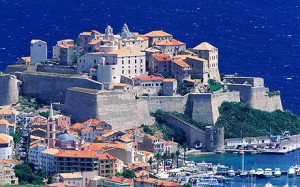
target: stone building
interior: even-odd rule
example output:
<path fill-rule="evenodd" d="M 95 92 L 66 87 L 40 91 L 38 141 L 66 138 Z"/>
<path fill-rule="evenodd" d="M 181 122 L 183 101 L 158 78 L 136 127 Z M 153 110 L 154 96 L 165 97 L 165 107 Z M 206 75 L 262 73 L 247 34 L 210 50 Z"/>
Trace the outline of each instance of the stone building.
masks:
<path fill-rule="evenodd" d="M 12 159 L 7 159 L 3 160 L 0 160 L 0 186 L 7 186 L 5 185 L 13 186 L 18 185 L 18 180 L 19 180 L 16 176 L 14 170 L 15 165 L 20 163 L 19 162 L 19 161 Z"/>
<path fill-rule="evenodd" d="M 169 78 L 167 79 L 163 79 L 162 94 L 166 96 L 172 96 L 176 95 L 177 91 L 177 80 L 175 79 Z"/>
<path fill-rule="evenodd" d="M 31 40 L 30 51 L 30 64 L 32 65 L 36 65 L 34 64 L 45 62 L 47 59 L 47 43 L 45 41 L 39 40 Z"/>
<path fill-rule="evenodd" d="M 85 52 L 86 51 L 89 51 L 88 46 L 88 45 L 91 41 L 99 39 L 101 35 L 101 33 L 96 30 L 91 30 L 93 31 L 84 32 L 80 33 L 78 37 L 78 40 L 79 46 L 83 48 Z"/>
<path fill-rule="evenodd" d="M 159 49 L 162 53 L 167 54 L 169 54 L 171 56 L 175 56 L 181 51 L 187 50 L 186 49 L 186 44 L 180 41 L 176 40 L 172 38 L 173 39 L 168 39 L 160 41 L 154 43 L 154 46 Z"/>
<path fill-rule="evenodd" d="M 164 77 L 163 77 L 160 75 L 148 75 L 146 76 L 141 76 L 135 77 L 133 78 L 134 82 L 134 86 L 137 86 L 141 88 L 143 92 L 143 94 L 150 95 L 160 95 L 162 91 L 162 86 Z"/>
<path fill-rule="evenodd" d="M 13 109 L 6 108 L 2 107 L 4 108 L 0 108 L 0 119 L 4 119 L 10 122 L 11 123 L 16 123 L 16 118 L 19 113 L 19 112 Z"/>
<path fill-rule="evenodd" d="M 173 35 L 172 35 L 161 30 L 155 30 L 157 31 L 152 31 L 148 33 L 147 33 L 143 36 L 146 36 L 149 40 L 149 46 L 154 46 L 155 43 L 158 42 L 169 39 L 169 40 L 173 38 Z"/>
<path fill-rule="evenodd" d="M 19 93 L 19 87 L 21 83 L 22 82 L 18 80 L 16 76 L 7 74 L 2 74 L 0 71 L 0 96 L 1 94 L 0 101 L 0 106 L 9 105 L 10 105 L 17 102 L 18 101 Z"/>
<path fill-rule="evenodd" d="M 53 45 L 53 59 L 59 60 L 59 63 L 62 65 L 71 65 L 74 63 L 76 63 L 77 59 L 83 52 L 82 48 L 79 46 L 75 45 L 74 40 L 68 39 L 64 40 L 57 41 L 57 43 L 54 47 Z"/>
<path fill-rule="evenodd" d="M 208 68 L 209 72 L 208 77 L 210 79 L 215 79 L 215 80 L 220 82 L 220 76 L 218 66 L 218 48 L 217 48 L 206 42 L 204 42 L 193 48 L 193 52 L 195 52 L 198 56 L 200 58 L 206 59 L 208 62 Z"/>

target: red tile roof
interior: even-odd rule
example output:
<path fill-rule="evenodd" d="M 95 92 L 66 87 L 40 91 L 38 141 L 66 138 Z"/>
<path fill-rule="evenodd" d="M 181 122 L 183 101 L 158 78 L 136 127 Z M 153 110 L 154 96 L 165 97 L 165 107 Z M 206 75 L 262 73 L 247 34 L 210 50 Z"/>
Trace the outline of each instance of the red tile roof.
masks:
<path fill-rule="evenodd" d="M 180 59 L 175 60 L 171 61 L 178 65 L 182 67 L 189 67 L 189 65 L 184 61 Z"/>
<path fill-rule="evenodd" d="M 161 30 L 157 30 L 159 31 L 152 31 L 144 35 L 144 36 L 149 37 L 171 37 L 172 35 Z"/>
<path fill-rule="evenodd" d="M 128 184 L 133 184 L 133 180 L 131 179 L 126 179 L 119 177 L 114 177 L 110 178 L 106 178 L 105 180 L 110 181 L 117 182 L 115 183 Z"/>
<path fill-rule="evenodd" d="M 184 45 L 186 44 L 182 42 L 174 39 L 167 39 L 162 41 L 156 42 L 155 41 L 155 45 L 160 46 L 179 46 Z"/>
<path fill-rule="evenodd" d="M 83 150 L 60 150 L 59 152 L 54 155 L 57 157 L 70 157 L 87 158 L 98 158 L 99 156 L 98 154 L 92 151 L 87 150 L 81 151 Z"/>
<path fill-rule="evenodd" d="M 153 54 L 152 57 L 157 61 L 171 61 L 170 55 L 166 54 Z"/>
<path fill-rule="evenodd" d="M 165 78 L 164 77 L 157 75 L 151 75 L 149 76 L 142 76 L 134 77 L 133 80 L 148 81 L 161 81 Z"/>

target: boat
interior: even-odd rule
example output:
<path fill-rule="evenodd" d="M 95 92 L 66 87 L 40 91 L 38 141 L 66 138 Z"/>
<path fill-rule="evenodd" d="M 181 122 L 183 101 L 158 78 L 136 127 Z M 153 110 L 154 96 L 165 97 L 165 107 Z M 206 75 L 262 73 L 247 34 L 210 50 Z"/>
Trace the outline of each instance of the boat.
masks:
<path fill-rule="evenodd" d="M 250 175 L 252 176 L 256 174 L 256 173 L 255 169 L 251 169 L 249 172 Z"/>
<path fill-rule="evenodd" d="M 240 173 L 240 177 L 247 177 L 248 173 L 248 172 L 244 170 L 245 166 L 245 156 L 246 155 L 242 154 L 242 171 Z"/>
<path fill-rule="evenodd" d="M 263 169 L 259 168 L 257 169 L 255 174 L 257 178 L 263 178 L 264 177 L 264 173 Z"/>
<path fill-rule="evenodd" d="M 273 187 L 273 185 L 269 182 L 264 186 L 267 187 Z"/>
<path fill-rule="evenodd" d="M 292 167 L 291 166 L 288 170 L 287 174 L 289 177 L 293 177 L 295 174 L 295 169 Z"/>
<path fill-rule="evenodd" d="M 190 178 L 188 182 L 188 184 L 192 185 L 194 187 L 208 187 L 206 186 L 213 187 L 220 187 L 225 186 L 222 183 L 218 182 L 218 180 L 212 177 L 197 177 L 195 178 Z"/>
<path fill-rule="evenodd" d="M 281 172 L 280 168 L 275 168 L 274 173 L 275 178 L 276 177 L 280 177 L 281 176 Z"/>
<path fill-rule="evenodd" d="M 234 177 L 235 175 L 235 171 L 233 169 L 229 169 L 231 170 L 228 170 L 228 176 L 230 177 Z"/>
<path fill-rule="evenodd" d="M 273 176 L 273 173 L 271 168 L 266 168 L 263 175 L 265 176 L 263 177 L 269 178 Z"/>

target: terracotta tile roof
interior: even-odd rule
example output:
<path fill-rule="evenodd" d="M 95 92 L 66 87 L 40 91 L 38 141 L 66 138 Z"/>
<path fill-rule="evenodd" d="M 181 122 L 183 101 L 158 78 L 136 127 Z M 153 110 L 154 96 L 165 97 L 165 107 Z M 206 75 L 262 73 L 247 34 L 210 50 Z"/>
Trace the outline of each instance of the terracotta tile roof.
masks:
<path fill-rule="evenodd" d="M 157 75 L 151 75 L 149 76 L 138 76 L 133 78 L 133 80 L 148 81 L 161 81 L 165 78 L 164 77 Z"/>
<path fill-rule="evenodd" d="M 111 181 L 116 183 L 127 184 L 133 184 L 133 179 L 126 179 L 119 177 L 114 177 L 110 178 L 106 178 L 103 180 Z"/>
<path fill-rule="evenodd" d="M 85 145 L 83 147 L 84 150 L 99 151 L 106 151 L 111 150 L 117 148 L 122 149 L 126 149 L 128 148 L 124 145 L 120 143 L 85 143 Z"/>
<path fill-rule="evenodd" d="M 95 45 L 101 42 L 103 40 L 101 39 L 94 39 L 96 40 L 93 40 L 87 44 L 91 45 Z"/>
<path fill-rule="evenodd" d="M 92 34 L 92 32 L 83 32 L 81 33 L 79 34 L 81 35 L 85 35 L 83 36 L 90 35 Z"/>
<path fill-rule="evenodd" d="M 92 32 L 98 35 L 102 34 L 100 32 L 96 30 L 92 30 Z"/>
<path fill-rule="evenodd" d="M 161 30 L 157 30 L 159 31 L 152 31 L 144 35 L 144 36 L 149 37 L 172 37 L 172 35 Z"/>
<path fill-rule="evenodd" d="M 21 162 L 15 159 L 1 159 L 0 162 L 0 164 L 18 164 Z"/>
<path fill-rule="evenodd" d="M 136 172 L 135 173 L 136 177 L 138 178 L 142 176 L 147 176 L 151 173 L 149 171 L 145 170 L 141 170 Z"/>
<path fill-rule="evenodd" d="M 124 87 L 128 85 L 124 83 L 118 83 L 113 86 L 120 87 Z"/>
<path fill-rule="evenodd" d="M 77 173 L 59 173 L 59 175 L 66 179 L 70 179 L 83 178 L 83 176 L 81 174 Z"/>
<path fill-rule="evenodd" d="M 140 35 L 137 37 L 139 37 L 146 41 L 147 40 L 148 40 L 150 39 L 146 36 L 144 35 Z"/>
<path fill-rule="evenodd" d="M 93 132 L 93 129 L 91 128 L 84 128 L 86 129 L 82 129 L 81 132 Z"/>
<path fill-rule="evenodd" d="M 102 136 L 98 136 L 97 135 L 96 140 L 102 141 L 103 139 L 103 137 Z"/>
<path fill-rule="evenodd" d="M 99 159 L 102 160 L 116 160 L 116 157 L 106 152 L 102 154 L 99 154 Z"/>
<path fill-rule="evenodd" d="M 65 45 L 57 45 L 61 48 L 63 48 L 67 49 L 76 45 L 71 44 L 67 44 Z"/>
<path fill-rule="evenodd" d="M 70 157 L 87 158 L 98 158 L 98 154 L 92 151 L 86 150 L 85 151 L 79 150 L 60 150 L 59 152 L 54 155 L 57 157 Z"/>
<path fill-rule="evenodd" d="M 178 183 L 172 182 L 173 181 L 168 181 L 160 179 L 151 178 L 147 177 L 142 177 L 144 178 L 136 178 L 135 181 L 138 182 L 142 182 L 146 183 L 153 184 L 156 186 L 167 187 L 176 187 L 183 186 Z"/>
<path fill-rule="evenodd" d="M 196 56 L 187 56 L 186 59 L 192 59 L 203 62 L 204 61 L 208 61 L 206 59 L 200 58 Z"/>
<path fill-rule="evenodd" d="M 171 141 L 164 141 L 160 142 L 156 142 L 155 144 L 159 144 L 172 145 L 178 145 L 178 143 Z"/>
<path fill-rule="evenodd" d="M 81 123 L 76 123 L 70 127 L 71 129 L 76 130 L 81 130 L 83 128 L 83 124 Z"/>
<path fill-rule="evenodd" d="M 166 54 L 153 54 L 152 57 L 157 61 L 171 61 L 170 55 Z"/>
<path fill-rule="evenodd" d="M 2 133 L 0 135 L 0 143 L 8 143 L 13 140 L 13 137 Z"/>
<path fill-rule="evenodd" d="M 63 183 L 51 183 L 53 184 L 48 184 L 47 187 L 63 187 L 67 186 Z"/>
<path fill-rule="evenodd" d="M 190 66 L 184 61 L 180 59 L 176 59 L 178 60 L 172 60 L 172 62 L 173 62 L 181 67 L 185 67 L 185 68 Z"/>
<path fill-rule="evenodd" d="M 88 120 L 84 122 L 83 121 L 83 125 L 90 125 L 88 124 L 100 125 L 102 121 L 97 119 L 90 119 Z"/>
<path fill-rule="evenodd" d="M 182 42 L 175 39 L 166 39 L 166 40 L 155 42 L 154 46 L 155 45 L 160 46 L 179 46 L 184 45 L 186 44 Z"/>
<path fill-rule="evenodd" d="M 138 151 L 148 157 L 149 156 L 154 154 L 154 153 L 146 151 Z"/>
<path fill-rule="evenodd" d="M 50 149 L 47 149 L 43 151 L 42 152 L 42 153 L 52 155 L 54 155 L 59 152 L 59 149 L 52 148 L 48 148 Z"/>
<path fill-rule="evenodd" d="M 176 82 L 176 79 L 170 78 L 165 78 L 167 79 L 163 79 L 163 82 Z"/>
<path fill-rule="evenodd" d="M 115 134 L 119 132 L 119 130 L 111 130 L 111 131 L 102 135 L 102 137 L 106 137 L 105 138 Z"/>
<path fill-rule="evenodd" d="M 195 50 L 202 50 L 206 51 L 209 50 L 213 50 L 215 47 L 210 44 L 206 42 L 204 42 L 193 48 Z"/>
<path fill-rule="evenodd" d="M 0 119 L 0 125 L 14 125 L 12 123 L 7 120 L 4 119 Z"/>
<path fill-rule="evenodd" d="M 152 140 L 157 140 L 160 139 L 154 136 L 148 135 L 148 138 Z"/>
<path fill-rule="evenodd" d="M 38 123 L 38 124 L 42 123 L 46 123 L 47 121 L 48 120 L 44 117 L 40 116 L 35 116 L 37 117 L 31 118 L 31 122 L 34 123 Z"/>
<path fill-rule="evenodd" d="M 30 63 L 31 59 L 30 57 L 21 57 L 21 59 L 27 63 Z"/>

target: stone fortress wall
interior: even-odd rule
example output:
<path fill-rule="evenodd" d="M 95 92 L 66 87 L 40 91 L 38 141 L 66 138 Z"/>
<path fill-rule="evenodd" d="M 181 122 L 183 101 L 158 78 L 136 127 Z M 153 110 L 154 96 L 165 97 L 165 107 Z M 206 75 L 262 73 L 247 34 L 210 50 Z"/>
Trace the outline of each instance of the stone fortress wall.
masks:
<path fill-rule="evenodd" d="M 0 106 L 5 105 L 10 105 L 17 102 L 18 101 L 19 93 L 19 86 L 21 82 L 18 80 L 16 76 L 7 74 L 0 74 Z"/>
<path fill-rule="evenodd" d="M 142 124 L 150 125 L 154 124 L 154 119 L 150 115 L 147 103 L 141 100 L 137 100 L 132 92 L 128 92 L 120 91 L 117 92 L 113 91 L 101 91 L 90 89 L 86 89 L 75 87 L 68 89 L 64 106 L 65 111 L 71 114 L 72 118 L 78 121 L 84 121 L 90 118 L 95 118 L 103 120 L 112 125 L 115 129 L 125 130 L 125 129 L 138 127 Z"/>
<path fill-rule="evenodd" d="M 16 72 L 15 74 L 22 83 L 20 88 L 21 94 L 29 96 L 34 97 L 49 104 L 51 102 L 59 102 L 63 103 L 64 102 L 67 89 L 71 87 L 78 87 L 94 89 L 100 90 L 102 88 L 102 84 L 85 77 L 81 76 L 75 76 L 60 74 L 46 73 L 30 72 L 32 73 L 26 72 Z"/>
<path fill-rule="evenodd" d="M 226 85 L 229 90 L 234 91 L 239 91 L 240 95 L 241 101 L 247 104 L 251 107 L 257 109 L 270 112 L 276 110 L 283 110 L 281 99 L 280 95 L 277 94 L 273 95 L 269 95 L 269 89 L 264 86 L 264 81 L 262 78 L 252 77 L 225 77 L 224 80 Z"/>

